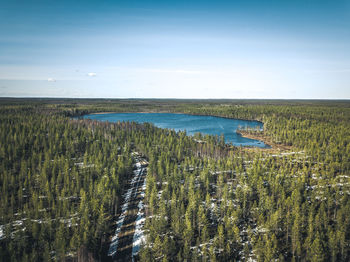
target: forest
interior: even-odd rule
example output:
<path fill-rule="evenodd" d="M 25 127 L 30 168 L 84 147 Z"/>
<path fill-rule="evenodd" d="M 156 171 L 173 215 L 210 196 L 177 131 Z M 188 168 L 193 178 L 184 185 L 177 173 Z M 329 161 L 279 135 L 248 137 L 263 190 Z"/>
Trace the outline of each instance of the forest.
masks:
<path fill-rule="evenodd" d="M 138 255 L 133 258 L 137 261 L 350 261 L 350 101 L 312 100 L 203 100 L 93 99 L 27 99 L 1 98 L 0 103 L 0 185 L 1 189 L 0 208 L 0 261 L 109 261 L 119 259 L 107 255 L 115 227 L 115 222 L 121 213 L 124 195 L 135 170 L 135 152 L 148 160 L 145 195 L 145 240 Z M 82 115 L 100 112 L 167 112 L 217 116 L 237 119 L 258 120 L 264 123 L 264 130 L 241 130 L 245 134 L 260 137 L 274 144 L 271 149 L 246 148 L 226 145 L 221 137 L 198 134 L 192 137 L 183 132 L 158 128 L 150 124 L 139 124 L 132 122 L 110 123 L 78 118 Z"/>

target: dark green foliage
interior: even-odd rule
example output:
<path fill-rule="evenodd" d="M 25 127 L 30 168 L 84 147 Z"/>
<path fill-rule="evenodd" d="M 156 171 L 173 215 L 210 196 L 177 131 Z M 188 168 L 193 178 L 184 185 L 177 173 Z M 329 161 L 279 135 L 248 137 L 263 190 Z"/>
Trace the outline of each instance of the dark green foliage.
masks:
<path fill-rule="evenodd" d="M 147 242 L 138 257 L 143 261 L 221 261 L 244 260 L 251 257 L 260 261 L 327 261 L 348 261 L 350 257 L 350 102 L 314 101 L 230 101 L 136 100 L 10 100 L 2 99 L 0 110 L 0 185 L 2 194 L 0 200 L 0 224 L 5 235 L 0 241 L 0 261 L 45 261 L 55 258 L 61 260 L 72 258 L 83 260 L 106 259 L 109 237 L 113 232 L 112 223 L 119 211 L 123 192 L 132 173 L 132 151 L 138 151 L 149 159 L 146 194 L 146 222 Z M 150 124 L 122 123 L 114 124 L 68 118 L 86 113 L 106 111 L 132 112 L 149 110 L 212 115 L 236 118 L 260 120 L 264 122 L 264 134 L 272 138 L 274 142 L 292 146 L 295 153 L 282 154 L 277 151 L 242 149 L 223 145 L 219 137 L 196 135 L 196 140 L 181 132 L 156 128 Z"/>
<path fill-rule="evenodd" d="M 26 256 L 35 257 L 34 261 L 46 260 L 50 257 L 64 258 L 70 255 L 75 256 L 80 246 L 86 245 L 96 257 L 100 256 L 101 247 L 106 240 L 110 230 L 111 218 L 117 211 L 122 190 L 132 168 L 131 152 L 126 139 L 120 139 L 126 132 L 122 126 L 109 131 L 96 123 L 85 124 L 56 115 L 51 115 L 29 108 L 19 108 L 9 112 L 1 114 L 1 150 L 0 154 L 1 162 L 1 174 L 0 185 L 2 194 L 0 201 L 1 214 L 0 223 L 8 229 L 8 233 L 1 243 L 2 250 L 0 260 L 5 261 L 10 254 L 20 260 Z M 121 145 L 124 150 L 118 150 Z"/>

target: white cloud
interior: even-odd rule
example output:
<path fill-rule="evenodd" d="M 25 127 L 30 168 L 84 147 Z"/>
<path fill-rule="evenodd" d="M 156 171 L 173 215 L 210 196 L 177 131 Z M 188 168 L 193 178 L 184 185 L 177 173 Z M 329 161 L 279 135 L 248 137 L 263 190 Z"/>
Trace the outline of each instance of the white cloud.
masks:
<path fill-rule="evenodd" d="M 98 76 L 97 75 L 97 74 L 93 72 L 91 72 L 87 74 L 87 76 L 92 77 Z"/>
<path fill-rule="evenodd" d="M 171 70 L 163 69 L 145 69 L 146 72 L 163 73 L 168 73 L 185 74 L 201 74 L 204 72 L 202 71 L 189 70 L 175 69 L 176 70 L 170 69 Z"/>
<path fill-rule="evenodd" d="M 50 82 L 56 82 L 56 79 L 52 78 L 48 78 L 47 81 Z"/>

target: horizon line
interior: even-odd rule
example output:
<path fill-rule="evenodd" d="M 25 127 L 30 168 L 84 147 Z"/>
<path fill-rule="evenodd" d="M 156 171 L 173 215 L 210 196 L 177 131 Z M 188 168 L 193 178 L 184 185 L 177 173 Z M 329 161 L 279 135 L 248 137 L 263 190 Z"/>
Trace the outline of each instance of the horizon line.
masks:
<path fill-rule="evenodd" d="M 155 100 L 301 100 L 308 101 L 306 100 L 323 101 L 350 101 L 350 98 L 178 98 L 170 97 L 166 98 L 148 97 L 65 97 L 35 96 L 0 96 L 0 100 L 3 99 L 75 99 L 80 100 L 87 99 L 94 100 L 92 99 L 108 100 L 112 99 L 113 100 L 136 100 L 140 99 Z"/>

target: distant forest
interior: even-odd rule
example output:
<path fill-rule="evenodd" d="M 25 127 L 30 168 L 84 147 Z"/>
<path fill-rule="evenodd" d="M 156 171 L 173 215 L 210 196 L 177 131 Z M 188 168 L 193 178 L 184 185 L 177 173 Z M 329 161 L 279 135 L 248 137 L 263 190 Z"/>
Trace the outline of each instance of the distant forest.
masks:
<path fill-rule="evenodd" d="M 115 222 L 121 210 L 122 198 L 132 174 L 134 163 L 133 152 L 137 152 L 149 161 L 145 196 L 146 212 L 145 234 L 147 239 L 136 260 L 143 261 L 246 261 L 250 259 L 261 261 L 350 261 L 350 101 L 310 100 L 172 100 L 130 99 L 27 99 L 1 98 L 0 103 L 0 261 L 109 261 L 107 254 Z M 204 135 L 188 136 L 183 132 L 158 128 L 150 124 L 99 122 L 78 117 L 95 112 L 168 112 L 218 116 L 264 122 L 264 130 L 243 130 L 248 134 L 257 136 L 273 143 L 272 149 L 247 148 L 226 145 L 220 137 Z"/>

